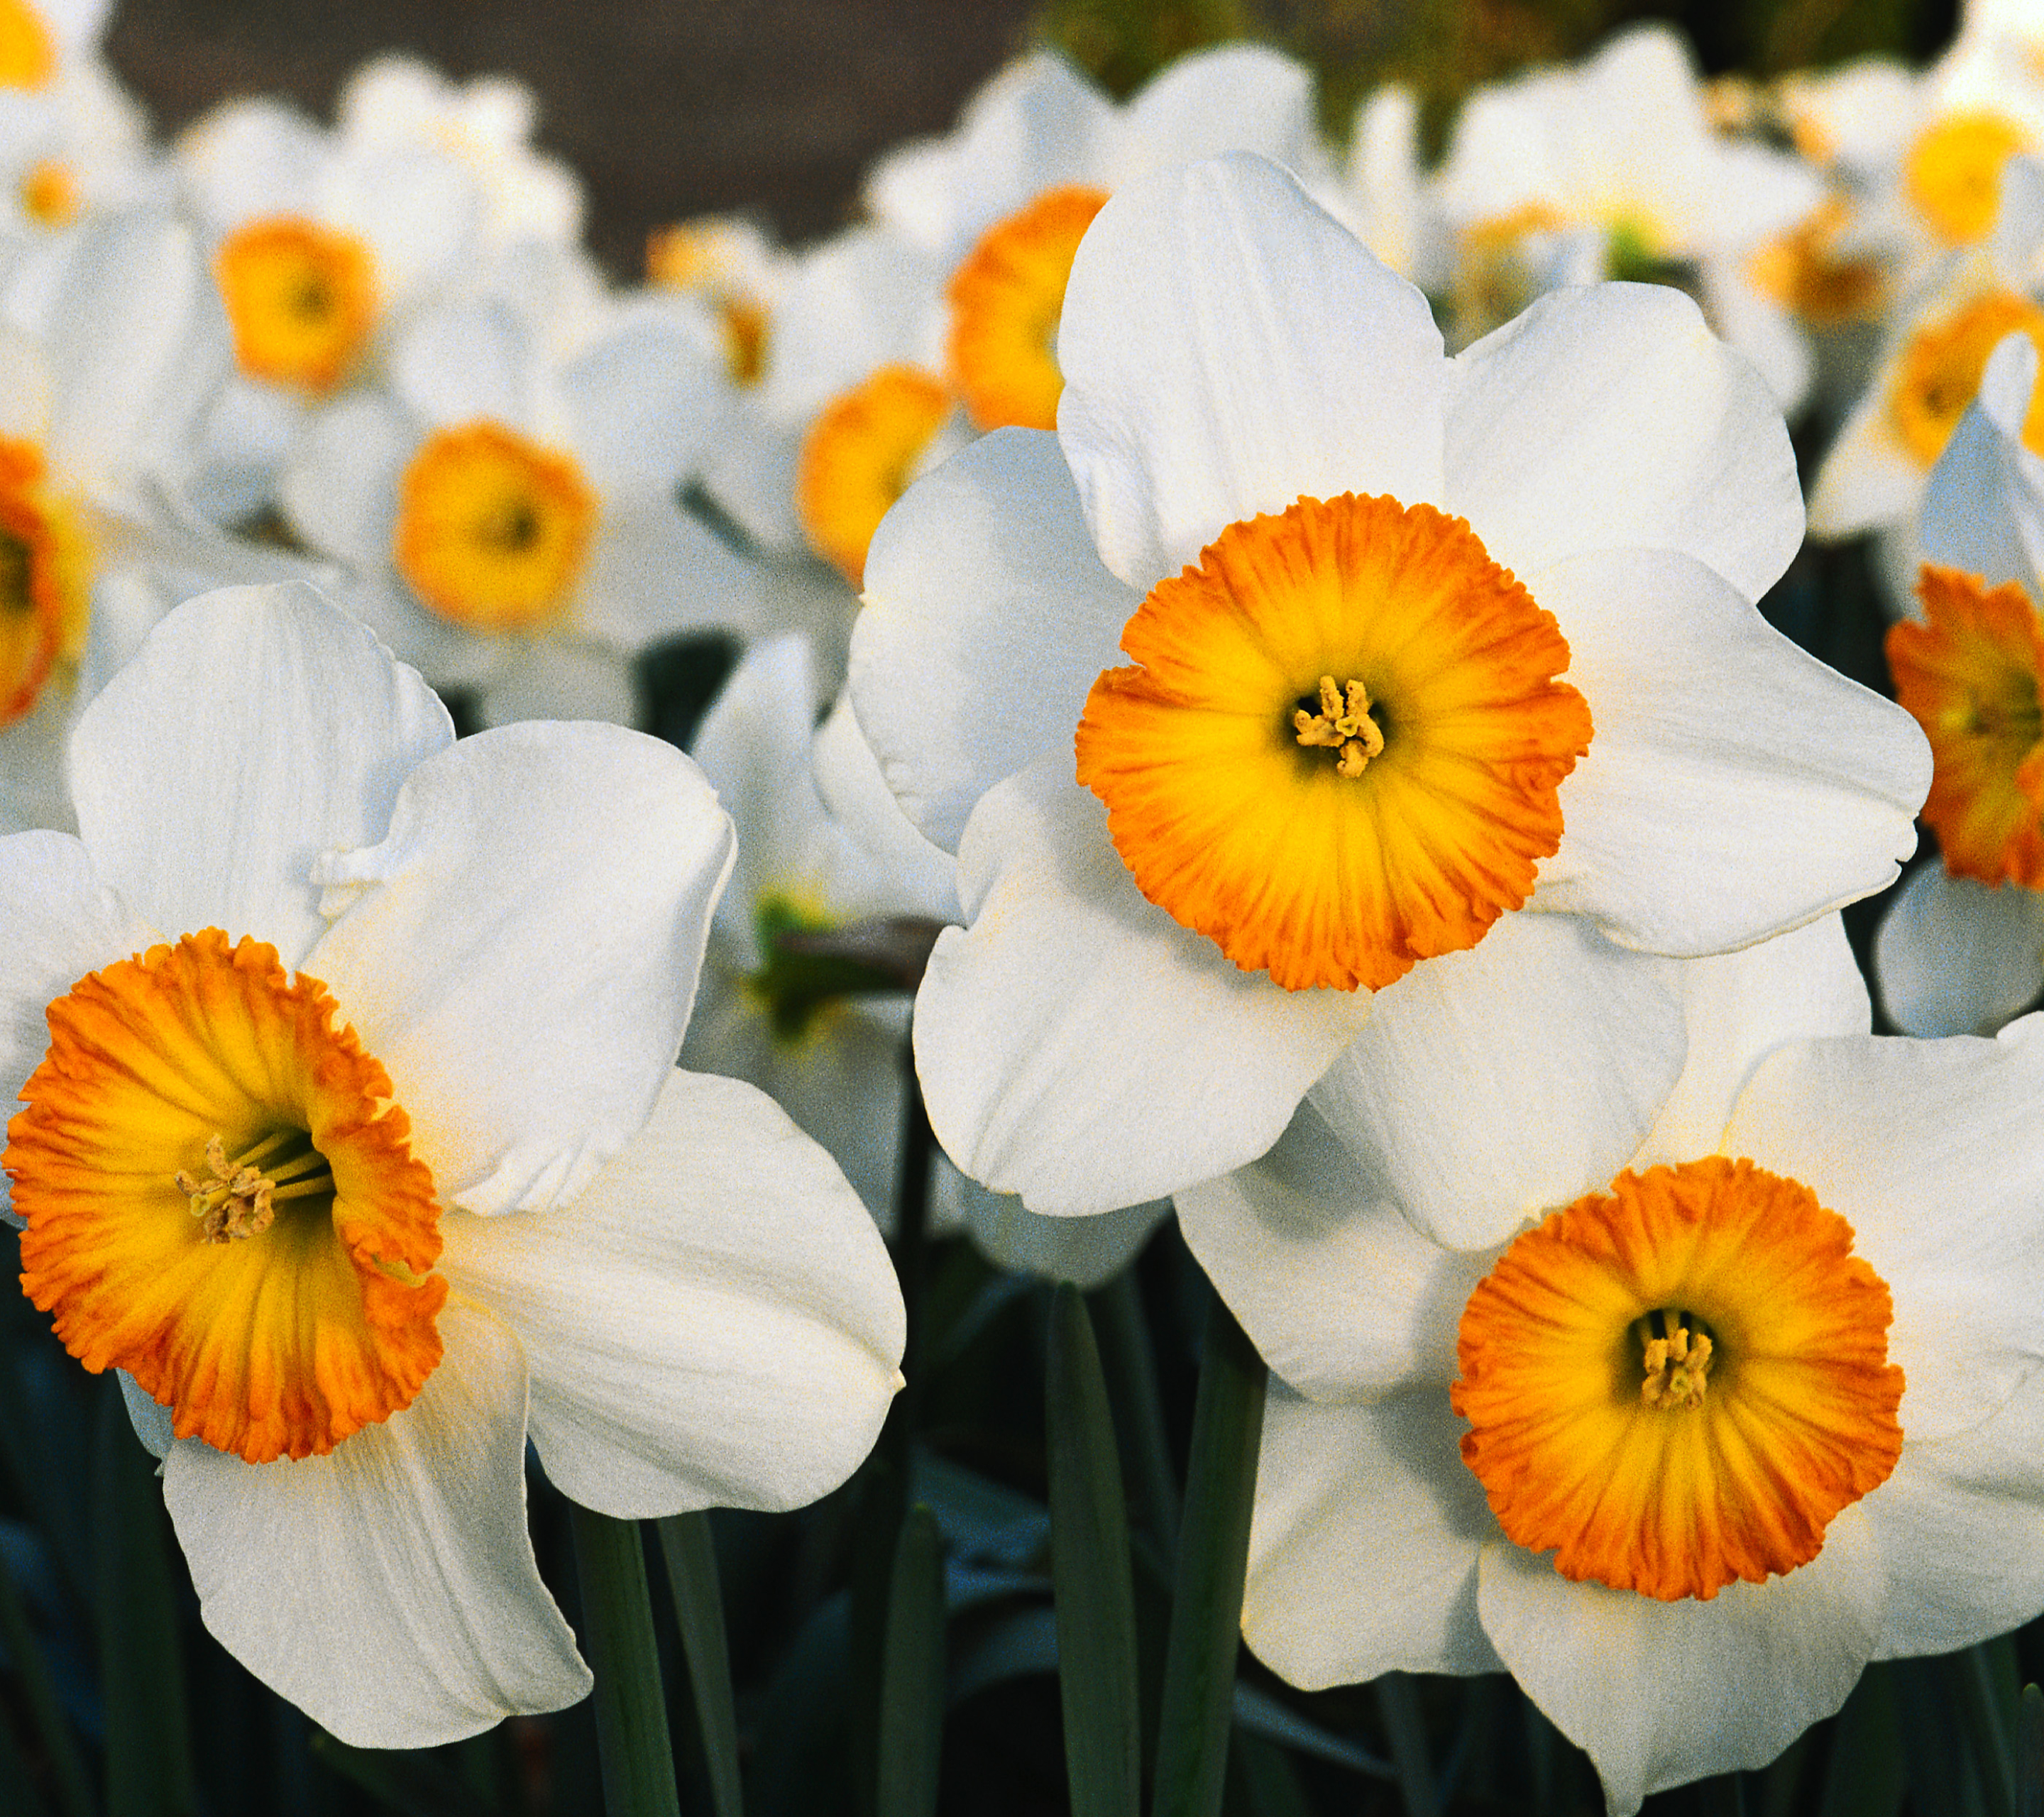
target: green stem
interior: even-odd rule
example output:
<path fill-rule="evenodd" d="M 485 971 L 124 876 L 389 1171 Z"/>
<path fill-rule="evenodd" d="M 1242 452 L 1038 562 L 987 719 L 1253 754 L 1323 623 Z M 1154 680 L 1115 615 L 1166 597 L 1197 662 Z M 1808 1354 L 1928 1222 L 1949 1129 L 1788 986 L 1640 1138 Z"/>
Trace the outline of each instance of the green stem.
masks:
<path fill-rule="evenodd" d="M 10 1573 L 0 1563 L 0 1641 L 20 1678 L 30 1715 L 48 1763 L 64 1817 L 92 1817 L 94 1805 L 89 1783 L 44 1660 Z"/>
<path fill-rule="evenodd" d="M 941 1540 L 930 1510 L 919 1505 L 909 1510 L 902 1522 L 893 1570 L 883 1652 L 876 1807 L 879 1817 L 936 1817 L 944 1701 L 945 1639 Z"/>
<path fill-rule="evenodd" d="M 2009 1727 L 2004 1719 L 2001 1692 L 1996 1681 L 1985 1645 L 1977 1645 L 1950 1657 L 1947 1663 L 1962 1721 L 1970 1739 L 1989 1817 L 2015 1817 L 2014 1766 L 2011 1754 Z"/>
<path fill-rule="evenodd" d="M 1217 1817 L 1224 1794 L 1240 1618 L 1264 1403 L 1266 1366 L 1218 1295 L 1211 1302 L 1202 1354 L 1161 1712 L 1154 1817 Z"/>
<path fill-rule="evenodd" d="M 1712 1777 L 1698 1783 L 1698 1802 L 1701 1817 L 1745 1817 L 1746 1808 L 1742 1779 L 1736 1773 Z"/>
<path fill-rule="evenodd" d="M 1435 1781 L 1416 1688 L 1408 1674 L 1394 1670 L 1383 1674 L 1374 1682 L 1375 1696 L 1395 1767 L 1407 1817 L 1436 1817 L 1439 1808 Z"/>
<path fill-rule="evenodd" d="M 595 1681 L 594 1696 L 605 1809 L 611 1817 L 678 1817 L 678 1804 L 642 1542 L 638 1526 L 570 1503 L 574 1547 L 582 1596 L 585 1647 Z"/>
<path fill-rule="evenodd" d="M 716 1817 L 742 1817 L 742 1796 L 734 1700 L 714 1540 L 707 1513 L 699 1512 L 664 1518 L 657 1525 L 701 1730 Z"/>
<path fill-rule="evenodd" d="M 1132 1266 L 1089 1296 L 1097 1318 L 1102 1366 L 1108 1380 L 1119 1387 L 1117 1412 L 1120 1434 L 1128 1445 L 1137 1502 L 1167 1561 L 1175 1551 L 1180 1515 L 1178 1489 L 1165 1424 L 1150 1332 Z"/>
<path fill-rule="evenodd" d="M 2016 1796 L 2016 1817 L 2044 1817 L 2044 1690 L 2033 1682 L 2024 1686 L 2019 1706 Z"/>

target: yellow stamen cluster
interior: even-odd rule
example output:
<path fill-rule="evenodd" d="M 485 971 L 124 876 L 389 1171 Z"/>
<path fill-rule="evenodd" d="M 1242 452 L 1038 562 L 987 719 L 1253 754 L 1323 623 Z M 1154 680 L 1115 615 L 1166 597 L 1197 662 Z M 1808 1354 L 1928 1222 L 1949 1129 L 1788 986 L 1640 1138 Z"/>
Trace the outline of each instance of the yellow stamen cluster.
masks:
<path fill-rule="evenodd" d="M 1669 1411 L 1699 1408 L 1704 1403 L 1714 1346 L 1709 1334 L 1662 1313 L 1646 1323 L 1672 1323 L 1672 1329 L 1646 1339 L 1642 1352 L 1645 1377 L 1640 1387 L 1640 1398 L 1646 1407 Z"/>
<path fill-rule="evenodd" d="M 1294 713 L 1293 723 L 1297 743 L 1303 747 L 1338 749 L 1337 773 L 1346 778 L 1360 778 L 1369 760 L 1381 753 L 1385 745 L 1382 733 L 1370 716 L 1371 700 L 1363 683 L 1352 678 L 1347 682 L 1345 691 L 1338 688 L 1331 675 L 1322 675 L 1319 683 L 1320 713 L 1315 714 L 1302 706 Z"/>
<path fill-rule="evenodd" d="M 187 1195 L 191 1215 L 200 1221 L 203 1237 L 209 1243 L 223 1243 L 259 1235 L 275 1222 L 276 1200 L 333 1193 L 332 1169 L 302 1131 L 277 1130 L 238 1157 L 228 1158 L 224 1137 L 216 1132 L 206 1144 L 205 1159 L 212 1178 L 204 1180 L 181 1168 L 174 1177 L 179 1189 Z M 295 1138 L 299 1151 L 279 1158 L 279 1151 L 294 1145 Z"/>

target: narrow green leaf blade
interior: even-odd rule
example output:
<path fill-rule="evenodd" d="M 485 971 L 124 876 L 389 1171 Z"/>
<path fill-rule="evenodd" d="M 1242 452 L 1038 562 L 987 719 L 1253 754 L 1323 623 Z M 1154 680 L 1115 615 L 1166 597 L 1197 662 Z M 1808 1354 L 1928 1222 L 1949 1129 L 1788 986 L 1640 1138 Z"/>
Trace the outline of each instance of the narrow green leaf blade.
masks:
<path fill-rule="evenodd" d="M 17 1673 L 53 1782 L 55 1792 L 65 1817 L 92 1817 L 94 1804 L 83 1765 L 57 1696 L 52 1680 L 10 1572 L 0 1561 L 0 1644 Z M 20 1781 L 27 1794 L 26 1775 Z"/>
<path fill-rule="evenodd" d="M 909 1511 L 902 1523 L 895 1556 L 886 1627 L 878 1740 L 878 1817 L 936 1817 L 944 1704 L 945 1632 L 941 1542 L 935 1519 L 928 1508 L 919 1504 Z"/>
<path fill-rule="evenodd" d="M 662 1519 L 657 1524 L 702 1738 L 716 1817 L 742 1817 L 742 1799 L 736 1722 L 721 1593 L 713 1538 L 707 1513 L 699 1512 Z"/>
<path fill-rule="evenodd" d="M 1428 1751 L 1423 1718 L 1416 1687 L 1406 1673 L 1394 1671 L 1384 1673 L 1374 1683 L 1375 1697 L 1395 1766 L 1406 1817 L 1438 1817 L 1439 1804 L 1434 1769 Z"/>
<path fill-rule="evenodd" d="M 2044 1817 L 2044 1688 L 2034 1683 L 2024 1685 L 2019 1702 L 2017 1752 L 2016 1817 Z"/>
<path fill-rule="evenodd" d="M 1115 1435 L 1092 1324 L 1079 1294 L 1069 1284 L 1059 1288 L 1053 1304 L 1045 1383 L 1054 1588 L 1065 1744 L 1073 1817 L 1137 1817 L 1140 1802 L 1140 1733 L 1137 1696 L 1137 1657 L 1128 1532 Z"/>
<path fill-rule="evenodd" d="M 640 1532 L 636 1523 L 617 1520 L 571 1502 L 570 1510 L 583 1617 L 583 1644 L 595 1681 L 594 1694 L 605 1807 L 609 1817 L 678 1817 L 678 1802 Z"/>
<path fill-rule="evenodd" d="M 1211 1301 L 1201 1366 L 1161 1713 L 1154 1817 L 1217 1817 L 1225 1787 L 1231 1701 L 1266 1376 L 1263 1362 L 1217 1294 Z"/>

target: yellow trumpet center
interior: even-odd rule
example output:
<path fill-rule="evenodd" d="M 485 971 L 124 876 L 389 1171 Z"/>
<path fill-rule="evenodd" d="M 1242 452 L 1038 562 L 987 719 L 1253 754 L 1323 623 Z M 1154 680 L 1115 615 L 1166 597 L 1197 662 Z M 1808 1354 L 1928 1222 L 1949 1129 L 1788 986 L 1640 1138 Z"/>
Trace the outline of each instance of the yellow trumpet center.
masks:
<path fill-rule="evenodd" d="M 445 618 L 476 631 L 498 632 L 536 630 L 562 611 L 582 573 L 597 511 L 597 501 L 571 456 L 544 448 L 498 422 L 482 421 L 436 432 L 425 440 L 402 478 L 393 554 L 398 570 L 421 599 Z"/>
<path fill-rule="evenodd" d="M 2011 121 L 1992 111 L 1958 112 L 1938 121 L 1919 135 L 1908 154 L 1904 178 L 1910 200 L 1942 240 L 1953 245 L 1971 244 L 1984 238 L 1993 225 L 2000 206 L 2002 174 L 2009 159 L 2027 148 L 2026 135 Z"/>
<path fill-rule="evenodd" d="M 48 682 L 82 655 L 88 626 L 94 555 L 75 507 L 51 489 L 40 450 L 30 443 L 0 440 L 0 726 L 13 722 L 33 710 Z"/>
<path fill-rule="evenodd" d="M 1055 351 L 1066 289 L 1080 240 L 1108 198 L 1104 191 L 1079 185 L 1051 190 L 987 231 L 951 278 L 947 293 L 951 317 L 947 356 L 953 379 L 975 425 L 984 431 L 1009 425 L 1054 429 L 1063 382 Z"/>
<path fill-rule="evenodd" d="M 1712 1598 L 1728 1583 L 1787 1573 L 1818 1555 L 1830 1520 L 1887 1478 L 1900 1454 L 1902 1372 L 1886 1361 L 1892 1300 L 1885 1284 L 1852 1249 L 1852 1229 L 1801 1183 L 1739 1160 L 1716 1157 L 1619 1176 L 1608 1193 L 1589 1195 L 1516 1239 L 1471 1295 L 1461 1322 L 1453 1406 L 1471 1425 L 1461 1448 L 1507 1536 L 1530 1551 L 1552 1551 L 1560 1573 L 1667 1600 Z"/>
<path fill-rule="evenodd" d="M 409 1120 L 390 1101 L 391 1084 L 316 979 L 286 975 L 274 947 L 209 929 L 92 973 L 48 1008 L 49 1054 L 24 1087 L 3 1160 L 20 1215 L 23 1288 L 87 1369 L 121 1368 L 173 1413 L 174 1431 L 256 1462 L 317 1454 L 411 1403 L 441 1355 L 436 1323 L 447 1286 L 432 1270 L 440 1247 L 433 1179 L 410 1151 Z"/>
<path fill-rule="evenodd" d="M 865 558 L 874 530 L 917 474 L 953 412 L 949 389 L 933 376 L 911 366 L 889 364 L 820 411 L 805 439 L 798 464 L 795 498 L 798 518 L 813 547 L 840 570 L 855 588 L 862 585 Z"/>
<path fill-rule="evenodd" d="M 1470 947 L 1531 892 L 1537 861 L 1557 850 L 1563 827 L 1557 791 L 1591 739 L 1591 714 L 1579 693 L 1557 678 L 1570 657 L 1555 622 L 1487 552 L 1466 523 L 1425 506 L 1348 494 L 1228 526 L 1193 567 L 1155 587 L 1126 626 L 1121 646 L 1136 666 L 1105 671 L 1092 687 L 1076 735 L 1078 778 L 1107 804 L 1109 836 L 1143 894 L 1248 970 L 1265 970 L 1284 988 L 1381 989 L 1424 958 Z"/>
<path fill-rule="evenodd" d="M 280 215 L 251 221 L 225 236 L 215 254 L 215 269 L 241 369 L 256 378 L 324 397 L 344 382 L 355 367 L 374 328 L 378 309 L 373 259 L 367 244 L 359 237 L 298 217 Z"/>
<path fill-rule="evenodd" d="M 2044 628 L 2023 587 L 2013 582 L 1989 590 L 1975 576 L 1927 564 L 1921 570 L 1918 593 L 1926 612 L 1923 623 L 1900 622 L 1888 633 L 1887 651 L 1900 702 L 1921 724 L 1933 749 L 1934 774 L 1922 815 L 1937 833 L 1947 870 L 1992 885 L 2007 882 L 2044 889 L 2044 706 L 2040 706 L 2040 680 L 2044 680 Z"/>
<path fill-rule="evenodd" d="M 2044 351 L 2044 309 L 2013 292 L 1994 291 L 1975 298 L 1950 313 L 1916 329 L 1904 346 L 1888 400 L 1890 420 L 1904 446 L 1926 469 L 1935 464 L 1965 410 L 1976 396 L 1993 348 L 2011 332 L 2024 332 Z M 2026 417 L 2022 438 L 2034 451 L 2044 451 L 2044 389 L 2040 389 Z"/>
<path fill-rule="evenodd" d="M 37 90 L 46 86 L 56 75 L 58 60 L 55 44 L 40 13 L 28 0 L 0 0 L 0 87 Z"/>
<path fill-rule="evenodd" d="M 40 225 L 54 229 L 69 225 L 81 212 L 82 199 L 76 177 L 71 167 L 61 160 L 47 158 L 33 164 L 21 179 L 17 196 L 23 213 Z"/>

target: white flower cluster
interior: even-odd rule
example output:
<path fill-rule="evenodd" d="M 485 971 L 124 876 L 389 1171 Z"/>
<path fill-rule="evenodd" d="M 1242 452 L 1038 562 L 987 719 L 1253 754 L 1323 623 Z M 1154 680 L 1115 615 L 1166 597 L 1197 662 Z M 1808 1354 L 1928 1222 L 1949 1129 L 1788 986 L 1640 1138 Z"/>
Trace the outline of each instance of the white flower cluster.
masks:
<path fill-rule="evenodd" d="M 531 148 L 529 97 L 386 59 L 357 74 L 330 129 L 267 100 L 232 104 L 156 148 L 95 58 L 94 8 L 0 10 L 0 1045 L 18 1103 L 4 1159 L 28 1293 L 89 1368 L 121 1369 L 214 1633 L 345 1740 L 417 1746 L 574 1700 L 589 1681 L 523 1531 L 524 1441 L 575 1500 L 625 1518 L 813 1500 L 866 1455 L 899 1380 L 905 1314 L 878 1231 L 903 1188 L 906 1040 L 942 1150 L 935 1206 L 1003 1263 L 1093 1285 L 1123 1268 L 1174 1202 L 1186 1241 L 1273 1370 L 1243 1623 L 1251 1646 L 1297 1684 L 1505 1669 L 1598 1765 L 1614 1812 L 1702 1774 L 1762 1764 L 1844 1699 L 1869 1659 L 1965 1646 L 2044 1611 L 2044 1033 L 2020 1012 L 2044 984 L 2044 11 L 1982 3 L 1932 69 L 1867 63 L 1762 90 L 1700 85 L 1679 40 L 1655 27 L 1470 97 L 1438 170 L 1420 168 L 1411 96 L 1373 94 L 1343 161 L 1321 137 L 1309 72 L 1251 45 L 1187 56 L 1118 105 L 1047 52 L 1000 74 L 951 133 L 883 158 L 858 227 L 791 252 L 743 220 L 686 222 L 654 236 L 643 286 L 615 289 L 581 252 L 576 181 Z M 1810 425 L 1812 536 L 1880 532 L 1900 706 L 1832 672 L 1761 615 L 1807 528 L 1788 413 Z M 699 628 L 744 644 L 690 758 L 634 731 L 633 659 Z M 1876 947 L 1897 1039 L 1878 1037 L 1838 911 L 1896 880 L 1927 797 L 1942 857 L 1913 874 Z M 433 687 L 460 697 L 483 729 L 459 740 Z"/>

